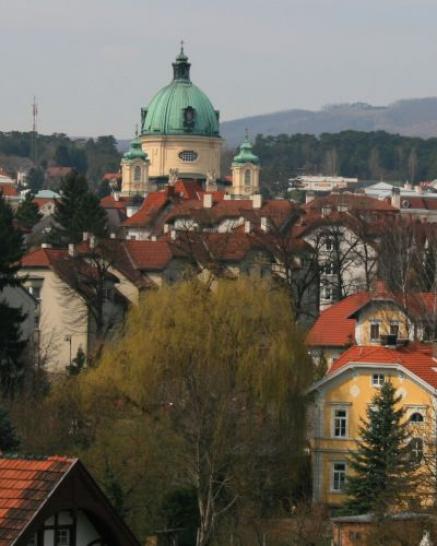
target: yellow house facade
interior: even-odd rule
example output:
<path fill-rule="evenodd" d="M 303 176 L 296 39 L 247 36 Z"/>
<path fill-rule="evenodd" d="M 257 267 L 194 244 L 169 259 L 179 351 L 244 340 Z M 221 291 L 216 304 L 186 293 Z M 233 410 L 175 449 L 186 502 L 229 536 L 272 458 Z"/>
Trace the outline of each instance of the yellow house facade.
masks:
<path fill-rule="evenodd" d="M 362 419 L 366 419 L 366 412 L 374 397 L 385 381 L 391 381 L 401 398 L 399 403 L 405 409 L 405 419 L 409 422 L 411 447 L 418 459 L 425 464 L 423 457 L 429 441 L 435 438 L 435 423 L 437 375 L 437 362 L 429 345 L 406 344 L 392 348 L 381 346 L 363 346 L 350 348 L 337 360 L 326 377 L 314 385 L 311 390 L 313 396 L 312 421 L 313 426 L 310 439 L 313 469 L 313 498 L 315 502 L 322 502 L 334 507 L 343 504 L 345 500 L 345 486 L 350 469 L 348 461 L 350 452 L 355 450 Z"/>

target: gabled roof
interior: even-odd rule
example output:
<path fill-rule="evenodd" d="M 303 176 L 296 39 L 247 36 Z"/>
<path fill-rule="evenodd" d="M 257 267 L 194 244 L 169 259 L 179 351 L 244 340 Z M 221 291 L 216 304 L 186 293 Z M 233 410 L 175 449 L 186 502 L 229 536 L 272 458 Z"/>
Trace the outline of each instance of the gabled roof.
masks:
<path fill-rule="evenodd" d="M 37 267 L 47 268 L 52 266 L 54 262 L 60 258 L 65 257 L 68 253 L 66 249 L 38 248 L 29 252 L 24 255 L 21 261 L 21 266 L 30 268 Z"/>
<path fill-rule="evenodd" d="M 112 538 L 117 546 L 138 546 L 138 542 L 119 517 L 99 488 L 78 459 L 54 456 L 38 459 L 0 457 L 0 546 L 20 546 L 28 543 L 31 537 L 46 519 L 58 511 L 61 505 L 59 498 L 63 498 L 62 503 L 63 507 L 69 498 L 73 509 L 93 510 L 104 524 L 105 539 Z"/>
<path fill-rule="evenodd" d="M 106 196 L 100 200 L 100 205 L 104 208 L 126 209 L 126 208 L 128 204 L 128 198 L 127 198 L 120 196 L 116 200 L 112 194 L 107 196 Z"/>
<path fill-rule="evenodd" d="M 333 364 L 328 373 L 327 378 L 339 372 L 351 364 L 359 364 L 373 366 L 401 366 L 434 389 L 437 388 L 437 359 L 433 359 L 432 347 L 428 344 L 412 344 L 395 348 L 390 348 L 382 346 L 355 346 L 350 348 L 341 355 Z"/>
<path fill-rule="evenodd" d="M 154 222 L 159 215 L 169 202 L 168 191 L 159 191 L 157 192 L 152 192 L 145 198 L 143 203 L 139 210 L 129 218 L 124 221 L 122 225 L 125 227 L 146 226 Z"/>
<path fill-rule="evenodd" d="M 388 212 L 395 213 L 399 210 L 392 206 L 389 201 L 376 199 L 367 195 L 348 192 L 338 193 L 334 192 L 326 196 L 316 198 L 304 205 L 304 209 L 308 212 L 321 212 L 322 208 L 330 207 L 334 210 L 338 209 L 338 207 L 347 207 L 347 210 Z"/>

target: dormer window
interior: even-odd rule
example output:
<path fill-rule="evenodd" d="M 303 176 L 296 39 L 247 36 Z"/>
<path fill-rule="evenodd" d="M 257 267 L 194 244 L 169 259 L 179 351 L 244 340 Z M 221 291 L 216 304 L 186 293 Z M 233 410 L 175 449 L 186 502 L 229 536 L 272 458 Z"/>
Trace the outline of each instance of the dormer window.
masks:
<path fill-rule="evenodd" d="M 196 112 L 195 109 L 190 106 L 188 106 L 188 107 L 184 109 L 184 127 L 189 130 L 193 129 L 195 124 L 195 116 Z"/>
<path fill-rule="evenodd" d="M 379 341 L 380 336 L 379 327 L 379 322 L 372 322 L 370 326 L 370 337 L 371 341 L 376 342 L 374 341 Z"/>

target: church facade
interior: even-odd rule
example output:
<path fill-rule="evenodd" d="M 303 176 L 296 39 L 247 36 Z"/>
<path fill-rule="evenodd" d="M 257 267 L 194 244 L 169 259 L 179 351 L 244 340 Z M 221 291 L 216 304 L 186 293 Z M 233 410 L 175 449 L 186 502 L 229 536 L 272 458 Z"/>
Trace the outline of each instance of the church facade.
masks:
<path fill-rule="evenodd" d="M 221 153 L 223 142 L 220 132 L 220 115 L 204 92 L 199 89 L 191 80 L 190 72 L 191 64 L 182 47 L 173 64 L 173 78 L 170 83 L 158 91 L 147 106 L 141 109 L 141 130 L 122 159 L 122 196 L 143 195 L 173 183 L 178 179 L 190 179 L 200 181 L 206 190 L 220 189 L 235 197 L 247 197 L 259 192 L 259 159 L 253 154 L 251 144 L 246 137 L 232 165 L 234 184 L 222 178 L 221 167 Z"/>

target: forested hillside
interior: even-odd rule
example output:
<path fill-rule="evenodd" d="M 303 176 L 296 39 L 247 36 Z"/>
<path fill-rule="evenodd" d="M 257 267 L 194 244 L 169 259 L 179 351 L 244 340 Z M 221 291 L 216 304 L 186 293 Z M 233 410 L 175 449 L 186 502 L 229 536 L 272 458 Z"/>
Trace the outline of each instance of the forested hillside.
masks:
<path fill-rule="evenodd" d="M 277 194 L 285 189 L 288 179 L 300 174 L 319 174 L 355 177 L 365 180 L 394 180 L 418 182 L 437 178 L 437 138 L 422 139 L 389 134 L 383 131 L 371 132 L 345 131 L 340 133 L 330 134 L 326 133 L 318 136 L 304 134 L 269 136 L 258 135 L 255 141 L 254 151 L 260 157 L 262 168 L 262 182 L 265 190 Z"/>
<path fill-rule="evenodd" d="M 51 135 L 37 135 L 36 142 L 36 152 L 37 164 L 44 169 L 50 163 L 61 166 L 74 167 L 80 174 L 85 174 L 92 184 L 97 184 L 100 180 L 103 173 L 109 171 L 119 171 L 120 155 L 116 146 L 116 140 L 111 136 L 102 136 L 95 139 L 91 138 L 85 139 L 73 139 L 64 134 L 60 133 Z M 10 132 L 0 132 L 0 166 L 9 171 L 15 171 L 24 166 L 29 166 L 33 153 L 31 132 L 23 132 L 14 131 Z"/>

